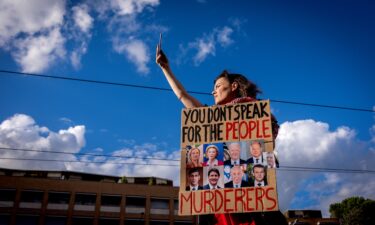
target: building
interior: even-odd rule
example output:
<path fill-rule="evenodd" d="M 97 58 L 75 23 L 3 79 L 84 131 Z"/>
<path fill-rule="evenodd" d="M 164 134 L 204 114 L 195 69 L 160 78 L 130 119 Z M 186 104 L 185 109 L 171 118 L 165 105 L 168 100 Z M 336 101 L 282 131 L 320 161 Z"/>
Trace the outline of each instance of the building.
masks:
<path fill-rule="evenodd" d="M 26 225 L 87 225 L 99 225 L 103 224 L 110 225 L 128 224 L 165 225 L 178 224 L 182 225 L 195 224 L 194 217 L 178 217 L 178 188 L 174 187 L 171 180 L 152 177 L 119 177 L 64 171 L 33 171 L 0 169 L 0 225 L 7 224 Z"/>
<path fill-rule="evenodd" d="M 340 224 L 337 218 L 322 218 L 322 214 L 320 210 L 289 210 L 284 213 L 284 215 L 287 219 L 289 225 L 338 225 Z"/>

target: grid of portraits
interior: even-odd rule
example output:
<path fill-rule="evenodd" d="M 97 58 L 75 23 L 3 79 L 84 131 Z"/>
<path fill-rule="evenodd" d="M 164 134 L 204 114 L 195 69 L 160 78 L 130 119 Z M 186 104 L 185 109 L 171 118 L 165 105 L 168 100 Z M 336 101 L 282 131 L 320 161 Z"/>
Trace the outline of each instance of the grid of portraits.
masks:
<path fill-rule="evenodd" d="M 188 145 L 186 148 L 186 191 L 202 190 L 209 189 L 235 188 L 248 187 L 260 187 L 268 185 L 267 178 L 267 171 L 271 170 L 278 167 L 277 161 L 273 151 L 269 152 L 265 150 L 265 144 L 263 140 L 251 140 L 253 141 L 231 142 L 216 143 L 196 145 Z"/>

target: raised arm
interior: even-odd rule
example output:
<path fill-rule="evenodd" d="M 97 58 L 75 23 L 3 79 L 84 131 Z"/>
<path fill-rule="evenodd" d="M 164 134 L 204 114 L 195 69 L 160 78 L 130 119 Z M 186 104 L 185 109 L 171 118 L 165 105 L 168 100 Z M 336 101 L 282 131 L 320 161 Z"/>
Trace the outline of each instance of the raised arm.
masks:
<path fill-rule="evenodd" d="M 199 107 L 203 105 L 196 99 L 188 93 L 187 92 L 183 86 L 177 79 L 170 68 L 168 60 L 166 56 L 162 50 L 158 46 L 156 50 L 156 62 L 160 67 L 162 70 L 170 86 L 177 97 L 182 103 L 186 108 L 187 108 Z"/>

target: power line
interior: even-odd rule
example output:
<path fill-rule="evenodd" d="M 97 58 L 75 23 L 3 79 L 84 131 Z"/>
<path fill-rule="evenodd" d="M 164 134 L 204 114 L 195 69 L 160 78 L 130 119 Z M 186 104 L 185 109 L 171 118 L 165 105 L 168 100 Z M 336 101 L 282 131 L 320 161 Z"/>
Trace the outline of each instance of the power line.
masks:
<path fill-rule="evenodd" d="M 98 164 L 111 164 L 130 165 L 145 165 L 149 166 L 153 165 L 160 166 L 179 166 L 179 164 L 170 164 L 150 163 L 145 163 L 119 162 L 98 161 L 85 161 L 73 160 L 69 160 L 49 159 L 42 159 L 22 158 L 4 157 L 0 157 L 0 159 L 9 160 L 29 161 L 39 161 L 52 162 L 71 163 L 79 163 Z"/>
<path fill-rule="evenodd" d="M 47 78 L 73 81 L 93 83 L 109 85 L 121 86 L 126 87 L 139 88 L 155 90 L 164 91 L 172 91 L 172 89 L 153 86 L 138 85 L 134 84 L 122 83 L 106 81 L 94 80 L 77 78 L 62 76 L 55 76 L 42 74 L 30 73 L 21 72 L 6 70 L 0 70 L 0 74 L 23 75 L 27 75 L 27 76 Z M 331 108 L 336 109 L 356 111 L 367 112 L 375 112 L 375 110 L 371 109 L 340 106 L 309 103 L 289 101 L 284 100 L 270 99 L 270 101 L 275 102 L 287 104 L 301 105 L 308 106 L 326 108 Z M 194 91 L 186 91 L 192 94 L 207 95 L 211 95 L 211 93 Z"/>
<path fill-rule="evenodd" d="M 44 150 L 29 149 L 19 148 L 14 148 L 0 147 L 0 150 L 13 150 L 17 151 L 36 152 L 46 153 L 59 154 L 78 155 L 91 156 L 111 158 L 130 159 L 154 160 L 163 161 L 172 161 L 179 162 L 179 159 L 171 159 L 163 158 L 149 157 L 127 156 L 120 156 L 104 154 L 81 153 L 69 152 L 50 151 Z M 330 172 L 336 172 L 359 173 L 375 173 L 375 171 L 371 170 L 346 169 L 336 168 L 309 167 L 287 166 L 280 166 L 280 170 L 291 171 L 295 171 Z M 111 164 L 113 162 L 103 161 L 95 161 L 97 162 L 89 161 L 80 161 L 74 160 L 65 162 L 71 162 L 94 163 L 107 163 Z M 62 160 L 40 159 L 35 159 L 27 158 L 19 159 L 19 160 L 24 160 L 47 161 L 60 161 Z M 113 164 L 129 164 L 122 162 L 117 162 Z M 18 160 L 17 158 L 0 158 L 1 159 L 13 159 Z M 129 163 L 132 164 L 138 164 L 136 163 Z M 159 165 L 158 163 L 154 165 Z M 165 165 L 164 163 L 160 165 Z M 171 165 L 174 166 L 176 165 Z"/>
<path fill-rule="evenodd" d="M 164 161 L 162 160 L 175 161 L 179 161 L 181 160 L 171 159 L 166 159 L 154 157 L 147 157 L 127 156 L 112 155 L 104 154 L 95 154 L 91 153 L 69 152 L 51 151 L 43 150 L 27 149 L 19 148 L 12 148 L 0 147 L 0 150 L 13 150 L 17 151 L 34 152 L 48 153 L 57 154 L 77 155 L 91 156 L 96 157 L 104 157 L 113 158 L 132 159 L 140 159 L 147 160 L 145 159 L 159 160 Z"/>
<path fill-rule="evenodd" d="M 375 171 L 373 170 L 367 170 L 349 169 L 330 168 L 308 167 L 287 166 L 280 166 L 279 170 L 292 171 L 313 172 L 326 172 L 345 173 L 375 173 Z"/>
<path fill-rule="evenodd" d="M 38 161 L 51 162 L 72 163 L 76 163 L 99 164 L 106 164 L 129 165 L 135 165 L 158 166 L 171 166 L 175 167 L 180 165 L 178 164 L 172 164 L 150 163 L 141 163 L 129 162 L 97 161 L 88 161 L 72 160 L 50 159 L 46 159 L 24 158 L 4 157 L 0 157 L 0 159 L 7 160 L 30 161 Z M 375 174 L 375 170 L 365 170 L 351 169 L 329 168 L 308 167 L 286 166 L 279 166 L 281 167 L 276 170 L 286 171 L 305 172 L 321 172 L 344 173 L 364 173 Z M 165 159 L 160 159 L 159 160 L 167 161 L 171 161 L 173 160 Z"/>

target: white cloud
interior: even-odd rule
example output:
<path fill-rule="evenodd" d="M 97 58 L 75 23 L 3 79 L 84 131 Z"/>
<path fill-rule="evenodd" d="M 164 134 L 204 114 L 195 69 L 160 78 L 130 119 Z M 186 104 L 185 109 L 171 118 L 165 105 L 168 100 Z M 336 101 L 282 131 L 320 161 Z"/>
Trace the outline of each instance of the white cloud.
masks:
<path fill-rule="evenodd" d="M 63 62 L 70 62 L 76 70 L 82 67 L 82 58 L 88 51 L 94 24 L 94 17 L 89 14 L 95 10 L 96 14 L 108 27 L 111 40 L 116 40 L 124 47 L 123 51 L 118 53 L 124 54 L 129 61 L 137 67 L 137 71 L 142 74 L 146 74 L 150 71 L 147 65 L 149 63 L 150 53 L 142 37 L 151 33 L 166 32 L 167 28 L 152 22 L 141 22 L 137 19 L 138 15 L 144 12 L 151 12 L 160 4 L 159 0 L 122 0 L 90 1 L 83 3 L 79 3 L 71 7 L 66 0 L 37 0 L 31 1 L 13 0 L 5 0 L 0 2 L 0 47 L 11 54 L 14 59 L 20 66 L 22 71 L 35 73 L 44 71 L 51 67 L 59 60 Z M 112 47 L 116 50 L 117 46 L 114 42 Z"/>
<path fill-rule="evenodd" d="M 191 46 L 197 49 L 197 52 L 193 59 L 194 63 L 197 65 L 198 65 L 205 60 L 207 56 L 212 55 L 214 56 L 215 54 L 215 43 L 212 37 L 208 37 L 210 38 L 202 39 L 204 38 L 199 39 L 195 42 L 190 45 Z"/>
<path fill-rule="evenodd" d="M 147 67 L 147 63 L 148 63 L 150 59 L 148 47 L 147 46 L 143 41 L 135 39 L 130 39 L 132 40 L 129 40 L 124 43 L 121 42 L 121 40 L 114 41 L 114 48 L 116 52 L 124 54 L 125 54 L 126 58 L 137 66 L 137 71 L 142 74 L 146 74 L 149 73 L 149 68 Z"/>
<path fill-rule="evenodd" d="M 220 28 L 215 28 L 210 32 L 208 34 L 204 34 L 200 37 L 196 38 L 194 42 L 190 42 L 186 45 L 181 44 L 179 47 L 180 49 L 179 56 L 177 59 L 177 63 L 182 63 L 182 61 L 187 56 L 189 52 L 194 52 L 193 59 L 193 63 L 197 66 L 207 59 L 207 57 L 216 55 L 216 50 L 218 45 L 224 48 L 229 46 L 235 42 L 231 36 L 235 31 L 229 26 L 225 26 Z"/>
<path fill-rule="evenodd" d="M 20 66 L 23 72 L 42 72 L 53 66 L 57 60 L 65 61 L 65 57 L 68 55 L 73 67 L 77 69 L 81 67 L 81 58 L 87 51 L 88 43 L 91 37 L 91 31 L 93 24 L 93 19 L 89 14 L 89 7 L 85 4 L 73 6 L 70 11 L 66 12 L 66 0 L 44 0 L 26 1 L 17 0 L 13 1 L 0 1 L 0 46 L 11 54 L 14 59 Z M 67 50 L 65 44 L 71 42 L 71 50 Z"/>
<path fill-rule="evenodd" d="M 374 170 L 375 153 L 371 151 L 371 143 L 358 140 L 355 131 L 347 127 L 339 127 L 335 130 L 331 131 L 327 123 L 319 122 L 312 120 L 299 120 L 301 121 L 287 122 L 281 124 L 279 133 L 276 144 L 281 165 L 304 167 L 325 168 L 362 169 Z M 328 210 L 329 204 L 340 201 L 345 198 L 357 195 L 374 198 L 375 182 L 370 181 L 372 174 L 333 173 L 321 172 L 301 172 L 280 170 L 277 175 L 279 199 L 280 206 L 284 210 L 291 207 L 302 205 L 307 208 L 313 208 L 322 209 L 325 216 L 328 216 Z"/>
<path fill-rule="evenodd" d="M 25 38 L 21 38 L 14 41 L 15 50 L 12 54 L 17 63 L 21 65 L 23 72 L 39 72 L 44 70 L 52 64 L 58 59 L 64 57 L 66 53 L 64 46 L 65 40 L 60 31 L 60 30 L 57 26 L 46 33 L 34 36 L 29 36 Z"/>
<path fill-rule="evenodd" d="M 42 30 L 48 30 L 54 27 L 59 26 L 62 24 L 65 11 L 65 1 L 57 0 L 35 0 L 31 1 L 15 0 L 4 0 L 0 2 L 0 47 L 19 34 L 24 33 L 29 34 L 27 35 L 33 34 Z"/>
<path fill-rule="evenodd" d="M 158 144 L 152 143 L 137 144 L 132 141 L 131 146 L 112 152 L 111 154 L 105 154 L 103 148 L 96 148 L 92 150 L 90 154 L 100 154 L 96 156 L 94 155 L 83 154 L 79 157 L 73 154 L 49 153 L 50 152 L 66 152 L 79 153 L 85 145 L 85 126 L 82 125 L 74 126 L 54 132 L 43 126 L 39 126 L 33 118 L 24 114 L 16 114 L 11 117 L 6 119 L 0 123 L 0 147 L 10 149 L 0 149 L 0 167 L 12 169 L 66 171 L 78 171 L 87 173 L 102 174 L 106 174 L 116 176 L 143 176 L 148 177 L 152 176 L 165 178 L 173 180 L 176 186 L 179 182 L 179 163 L 180 155 L 179 150 L 171 151 L 164 150 L 165 143 Z M 5 158 L 32 159 L 25 161 L 21 160 L 3 159 Z M 48 161 L 38 161 L 35 159 L 42 159 Z M 31 151 L 14 150 L 16 149 L 23 149 Z M 108 155 L 116 157 L 107 157 L 103 155 Z"/>
<path fill-rule="evenodd" d="M 233 32 L 233 29 L 227 26 L 226 26 L 219 30 L 218 29 L 217 35 L 217 39 L 220 44 L 224 47 L 228 46 L 234 42 L 230 37 L 230 36 Z"/>
<path fill-rule="evenodd" d="M 81 39 L 81 46 L 74 49 L 73 50 L 70 55 L 70 60 L 72 64 L 72 66 L 76 69 L 77 69 L 81 68 L 82 64 L 81 63 L 81 59 L 84 54 L 86 54 L 87 50 L 88 40 L 83 39 L 82 41 Z"/>
<path fill-rule="evenodd" d="M 59 58 L 63 58 L 65 54 L 65 50 L 64 46 L 65 40 L 61 33 L 61 29 L 65 13 L 65 1 L 53 0 L 46 0 L 24 1 L 19 0 L 11 1 L 0 1 L 0 46 L 9 51 L 15 60 L 21 67 L 23 72 L 39 72 L 49 67 Z"/>
<path fill-rule="evenodd" d="M 90 10 L 88 5 L 84 4 L 80 4 L 72 7 L 72 19 L 73 25 L 69 31 L 71 38 L 75 43 L 74 47 L 70 54 L 69 58 L 72 65 L 76 70 L 81 68 L 81 59 L 83 55 L 87 53 L 88 44 L 91 38 L 91 32 L 93 25 L 94 18 L 90 16 L 89 12 Z"/>
<path fill-rule="evenodd" d="M 73 15 L 73 19 L 75 23 L 80 29 L 82 32 L 87 33 L 90 31 L 93 25 L 93 19 L 89 14 L 89 9 L 87 5 L 83 4 L 80 5 L 72 7 Z"/>
<path fill-rule="evenodd" d="M 105 162 L 98 164 L 90 163 L 70 164 L 66 167 L 70 170 L 97 173 L 98 170 L 102 174 L 108 174 L 118 176 L 128 176 L 132 177 L 134 176 L 149 177 L 153 176 L 173 180 L 174 185 L 179 185 L 179 168 L 180 150 L 172 151 L 172 152 L 160 149 L 159 144 L 148 143 L 140 144 L 134 144 L 133 146 L 114 151 L 111 155 L 117 157 L 96 157 L 84 156 L 80 159 L 81 161 L 100 162 Z"/>
<path fill-rule="evenodd" d="M 111 3 L 111 7 L 112 6 L 114 11 L 120 15 L 129 15 L 142 12 L 146 6 L 155 6 L 159 5 L 159 0 L 112 0 Z"/>
<path fill-rule="evenodd" d="M 50 151 L 59 152 L 70 152 L 77 153 L 85 144 L 85 126 L 80 125 L 78 126 L 70 127 L 66 130 L 60 130 L 57 132 L 50 131 L 47 127 L 40 127 L 31 116 L 23 114 L 15 114 L 15 115 L 3 121 L 0 125 L 0 146 L 4 148 L 39 150 L 37 151 L 2 150 L 1 151 L 2 158 L 16 158 L 20 159 L 25 158 L 54 160 L 55 159 L 61 159 L 61 162 L 26 161 L 6 159 L 0 159 L 2 167 L 18 169 L 29 169 L 64 170 L 65 168 L 64 160 L 73 160 L 76 158 L 72 155 L 64 154 L 47 153 Z"/>

